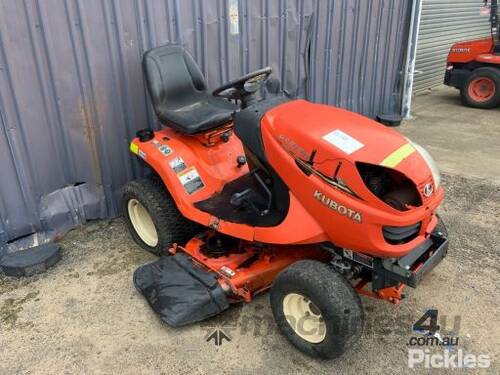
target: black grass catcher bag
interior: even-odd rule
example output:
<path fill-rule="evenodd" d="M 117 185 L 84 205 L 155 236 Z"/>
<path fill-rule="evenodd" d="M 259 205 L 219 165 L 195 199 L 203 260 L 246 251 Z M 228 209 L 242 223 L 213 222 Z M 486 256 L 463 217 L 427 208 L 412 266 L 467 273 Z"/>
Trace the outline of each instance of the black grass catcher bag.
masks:
<path fill-rule="evenodd" d="M 225 293 L 214 275 L 193 264 L 189 257 L 181 253 L 171 256 L 163 256 L 157 261 L 139 267 L 134 273 L 134 283 L 139 292 L 144 296 L 150 305 L 163 321 L 174 327 L 181 326 L 200 321 L 218 314 L 229 307 Z"/>

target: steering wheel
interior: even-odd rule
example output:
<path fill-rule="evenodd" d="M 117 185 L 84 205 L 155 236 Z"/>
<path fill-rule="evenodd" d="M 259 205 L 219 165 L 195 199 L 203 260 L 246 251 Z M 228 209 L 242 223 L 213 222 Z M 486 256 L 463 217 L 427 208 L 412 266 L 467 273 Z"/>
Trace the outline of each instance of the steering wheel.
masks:
<path fill-rule="evenodd" d="M 216 97 L 220 97 L 232 100 L 242 100 L 247 97 L 254 94 L 267 79 L 272 72 L 272 67 L 266 67 L 248 74 L 227 83 L 219 87 L 212 92 L 212 95 Z"/>

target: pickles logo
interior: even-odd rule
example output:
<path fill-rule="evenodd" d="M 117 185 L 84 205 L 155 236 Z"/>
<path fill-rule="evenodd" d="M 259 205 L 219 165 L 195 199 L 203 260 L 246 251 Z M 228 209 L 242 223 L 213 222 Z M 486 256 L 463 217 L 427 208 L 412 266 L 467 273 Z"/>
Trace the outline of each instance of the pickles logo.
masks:
<path fill-rule="evenodd" d="M 362 222 L 362 217 L 360 213 L 352 209 L 340 204 L 334 200 L 328 197 L 324 194 L 317 190 L 314 193 L 314 198 L 320 201 L 324 205 L 342 215 L 347 217 L 350 219 L 360 223 Z"/>

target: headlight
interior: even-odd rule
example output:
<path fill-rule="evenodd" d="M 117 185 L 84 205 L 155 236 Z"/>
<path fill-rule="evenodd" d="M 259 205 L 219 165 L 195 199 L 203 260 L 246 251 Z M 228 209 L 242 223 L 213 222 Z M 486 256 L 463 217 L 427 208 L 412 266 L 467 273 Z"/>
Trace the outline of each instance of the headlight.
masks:
<path fill-rule="evenodd" d="M 436 163 L 428 151 L 418 144 L 415 143 L 407 138 L 408 142 L 416 149 L 425 161 L 430 169 L 432 173 L 433 178 L 435 187 L 435 189 L 439 188 L 441 181 L 440 173 Z"/>

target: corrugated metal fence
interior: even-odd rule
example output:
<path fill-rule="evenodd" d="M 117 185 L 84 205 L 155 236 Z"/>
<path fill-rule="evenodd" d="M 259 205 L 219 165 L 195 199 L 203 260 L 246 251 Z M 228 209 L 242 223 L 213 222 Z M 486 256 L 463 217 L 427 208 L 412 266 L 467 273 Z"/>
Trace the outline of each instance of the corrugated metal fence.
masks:
<path fill-rule="evenodd" d="M 490 36 L 490 25 L 488 16 L 480 16 L 480 7 L 484 4 L 484 0 L 423 0 L 416 63 L 416 71 L 414 83 L 414 91 L 418 92 L 442 84 L 446 65 L 446 58 L 451 47 L 455 42 Z"/>
<path fill-rule="evenodd" d="M 411 5 L 409 1 L 391 0 L 337 0 L 333 1 L 293 0 L 260 1 L 228 0 L 55 0 L 47 1 L 25 0 L 0 0 L 0 243 L 38 232 L 43 238 L 28 237 L 32 243 L 88 220 L 116 215 L 120 211 L 118 205 L 121 185 L 143 173 L 128 152 L 128 142 L 137 129 L 150 126 L 158 129 L 144 87 L 140 61 L 145 50 L 170 41 L 182 43 L 191 51 L 212 87 L 251 70 L 267 65 L 272 66 L 284 89 L 294 95 L 306 96 L 315 101 L 335 104 L 371 116 L 381 112 L 400 112 L 401 73 L 405 53 Z"/>

